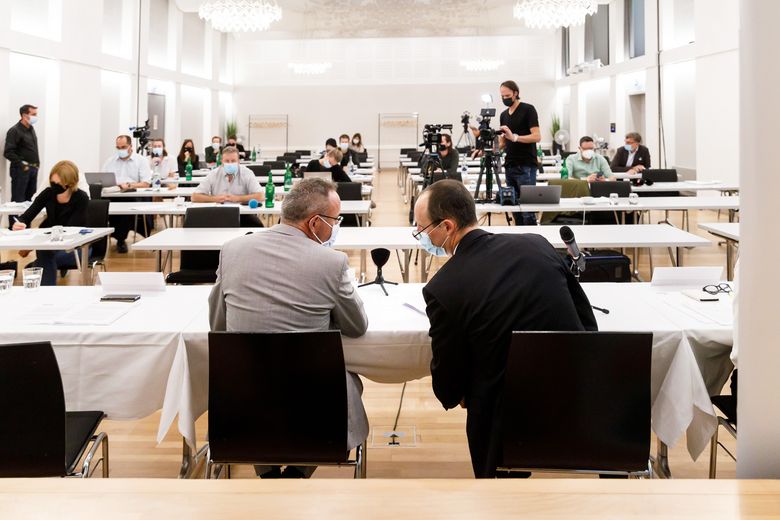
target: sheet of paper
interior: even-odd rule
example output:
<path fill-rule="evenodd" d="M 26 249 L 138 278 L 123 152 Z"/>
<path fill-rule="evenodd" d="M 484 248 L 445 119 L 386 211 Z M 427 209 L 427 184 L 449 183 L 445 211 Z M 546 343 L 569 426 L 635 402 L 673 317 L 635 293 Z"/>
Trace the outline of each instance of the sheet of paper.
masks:
<path fill-rule="evenodd" d="M 103 326 L 112 324 L 131 310 L 137 306 L 137 303 L 115 302 L 102 302 L 98 301 L 84 306 L 78 307 L 68 311 L 59 318 L 57 323 L 67 325 L 98 325 Z"/>

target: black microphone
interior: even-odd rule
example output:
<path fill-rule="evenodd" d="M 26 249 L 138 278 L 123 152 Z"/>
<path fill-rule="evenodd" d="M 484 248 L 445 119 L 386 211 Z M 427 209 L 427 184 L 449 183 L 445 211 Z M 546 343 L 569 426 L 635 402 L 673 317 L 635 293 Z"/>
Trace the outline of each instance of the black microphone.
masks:
<path fill-rule="evenodd" d="M 567 250 L 573 261 L 576 265 L 579 272 L 584 272 L 586 268 L 586 260 L 584 255 L 582 254 L 577 245 L 574 234 L 569 226 L 562 226 L 560 229 L 560 236 L 566 246 Z"/>

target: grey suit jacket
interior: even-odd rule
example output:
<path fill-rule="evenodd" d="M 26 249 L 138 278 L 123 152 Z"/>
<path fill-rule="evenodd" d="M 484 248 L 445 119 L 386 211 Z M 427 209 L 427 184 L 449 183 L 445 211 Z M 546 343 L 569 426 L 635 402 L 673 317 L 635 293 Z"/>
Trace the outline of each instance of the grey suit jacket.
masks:
<path fill-rule="evenodd" d="M 362 302 L 347 274 L 348 260 L 345 254 L 322 246 L 311 240 L 301 231 L 289 225 L 279 224 L 266 231 L 240 237 L 229 242 L 222 248 L 216 282 L 209 297 L 209 314 L 211 331 L 258 332 L 322 331 L 339 328 L 344 336 L 357 337 L 364 334 L 368 325 Z M 368 434 L 368 422 L 361 398 L 362 384 L 357 375 L 347 372 L 348 416 L 348 447 L 352 449 L 365 440 Z"/>

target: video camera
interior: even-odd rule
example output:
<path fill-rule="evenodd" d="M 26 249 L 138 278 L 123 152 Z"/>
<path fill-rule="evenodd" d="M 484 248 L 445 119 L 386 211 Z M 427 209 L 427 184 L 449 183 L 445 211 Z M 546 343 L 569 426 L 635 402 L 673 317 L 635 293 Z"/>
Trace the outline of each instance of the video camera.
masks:
<path fill-rule="evenodd" d="M 480 124 L 479 129 L 478 148 L 487 149 L 492 149 L 495 139 L 503 132 L 490 128 L 491 120 L 496 114 L 496 108 L 482 108 L 478 120 Z"/>
<path fill-rule="evenodd" d="M 138 149 L 139 152 L 147 147 L 150 139 L 151 133 L 149 125 L 149 120 L 147 119 L 144 126 L 134 127 L 129 127 L 129 130 L 132 131 L 132 137 L 139 140 L 139 144 Z"/>
<path fill-rule="evenodd" d="M 464 127 L 464 131 L 468 131 L 467 130 L 470 124 L 471 113 L 468 111 L 466 111 L 462 114 L 461 119 L 461 123 Z"/>
<path fill-rule="evenodd" d="M 419 146 L 424 146 L 426 150 L 436 151 L 434 147 L 438 148 L 442 141 L 442 137 L 441 130 L 452 130 L 453 126 L 452 124 L 425 124 L 423 131 L 423 143 Z"/>

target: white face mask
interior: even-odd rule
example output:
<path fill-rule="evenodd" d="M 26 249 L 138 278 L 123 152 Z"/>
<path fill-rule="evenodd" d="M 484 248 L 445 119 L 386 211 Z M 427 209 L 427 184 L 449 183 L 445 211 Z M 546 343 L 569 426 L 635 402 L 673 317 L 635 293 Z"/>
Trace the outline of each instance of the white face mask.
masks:
<path fill-rule="evenodd" d="M 34 125 L 37 123 L 38 119 L 38 117 L 34 115 L 30 115 L 29 119 L 29 123 L 32 125 Z"/>
<path fill-rule="evenodd" d="M 325 158 L 322 164 L 323 168 L 328 169 L 329 169 L 333 166 L 329 161 L 327 158 Z"/>
<path fill-rule="evenodd" d="M 216 142 L 218 143 L 212 143 L 212 148 L 216 150 L 220 148 L 220 143 Z"/>
<path fill-rule="evenodd" d="M 153 150 L 153 154 L 156 156 L 162 156 L 163 154 L 163 148 L 159 147 L 155 147 L 151 150 Z"/>
<path fill-rule="evenodd" d="M 357 139 L 353 139 L 352 143 L 355 145 L 359 145 L 360 143 L 361 142 Z"/>
<path fill-rule="evenodd" d="M 581 150 L 581 155 L 584 159 L 589 160 L 593 158 L 594 154 L 594 150 Z"/>
<path fill-rule="evenodd" d="M 347 143 L 342 142 L 339 146 L 340 147 L 342 151 L 346 151 L 348 148 L 349 144 Z"/>

